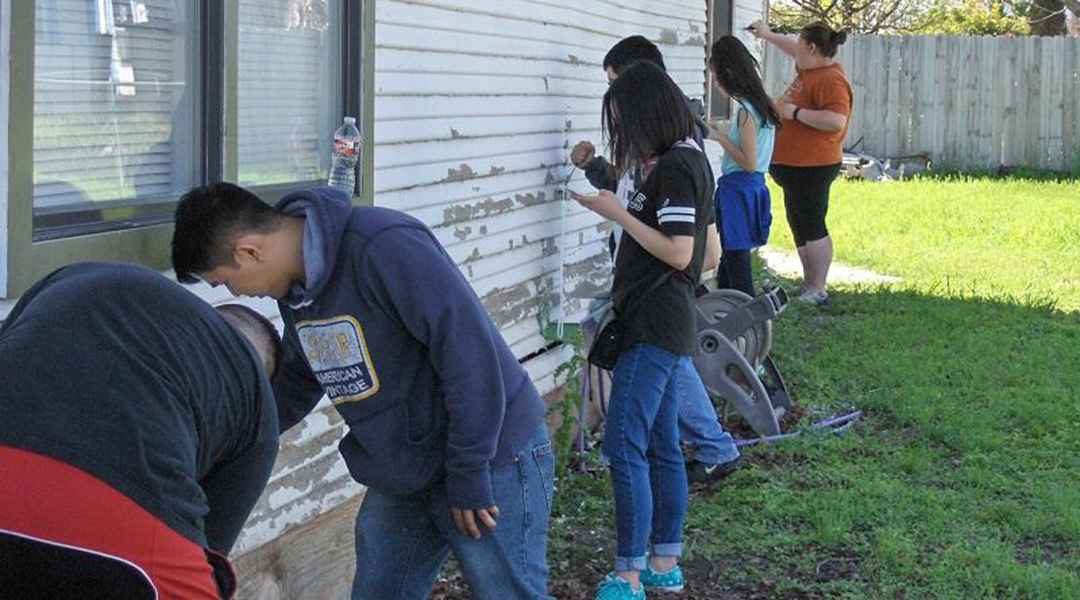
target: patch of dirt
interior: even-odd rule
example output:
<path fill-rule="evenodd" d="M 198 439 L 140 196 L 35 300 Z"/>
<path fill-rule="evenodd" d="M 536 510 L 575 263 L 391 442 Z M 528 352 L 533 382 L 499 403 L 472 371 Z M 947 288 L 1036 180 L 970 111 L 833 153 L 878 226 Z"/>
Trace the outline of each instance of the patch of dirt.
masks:
<path fill-rule="evenodd" d="M 1031 565 L 1040 565 L 1051 566 L 1073 555 L 1076 551 L 1067 543 L 1054 539 L 1037 539 L 1026 537 L 1016 542 L 1016 556 L 1019 563 L 1026 566 Z"/>
<path fill-rule="evenodd" d="M 812 590 L 786 588 L 781 591 L 776 580 L 768 575 L 752 579 L 746 577 L 746 572 L 769 573 L 774 571 L 777 563 L 767 557 L 750 554 L 727 555 L 713 559 L 697 556 L 684 561 L 682 565 L 687 578 L 687 587 L 679 598 L 687 598 L 697 600 L 715 600 L 719 599 L 748 600 L 782 599 L 786 600 L 827 598 L 824 593 Z"/>
<path fill-rule="evenodd" d="M 808 467 L 812 461 L 802 456 L 790 453 L 776 452 L 764 452 L 760 451 L 749 455 L 746 459 L 752 464 L 766 471 L 784 470 L 795 471 Z"/>
<path fill-rule="evenodd" d="M 815 580 L 820 583 L 825 583 L 835 581 L 844 581 L 859 580 L 863 579 L 863 572 L 861 566 L 861 559 L 857 556 L 836 556 L 825 559 L 817 564 L 815 571 Z"/>
<path fill-rule="evenodd" d="M 817 600 L 831 597 L 829 592 L 811 589 L 817 585 L 841 581 L 863 581 L 864 577 L 859 556 L 834 555 L 819 562 L 812 577 L 789 577 L 806 583 L 806 589 L 786 587 L 780 590 L 775 574 L 777 566 L 784 561 L 775 561 L 767 557 L 749 554 L 723 556 L 711 559 L 701 556 L 695 556 L 681 562 L 688 585 L 681 594 L 664 595 L 675 600 Z M 548 592 L 558 600 L 591 600 L 595 597 L 596 584 L 603 579 L 611 563 L 610 550 L 591 561 L 553 568 Z M 472 598 L 464 579 L 451 563 L 437 582 L 430 600 L 466 600 Z M 748 577 L 748 573 L 764 573 L 764 576 Z"/>
<path fill-rule="evenodd" d="M 714 401 L 718 414 L 721 418 L 725 430 L 737 439 L 754 439 L 759 437 L 750 426 L 739 414 L 733 406 L 724 407 L 722 402 Z M 793 431 L 801 420 L 808 415 L 807 408 L 794 402 L 780 420 L 781 431 L 785 433 Z"/>

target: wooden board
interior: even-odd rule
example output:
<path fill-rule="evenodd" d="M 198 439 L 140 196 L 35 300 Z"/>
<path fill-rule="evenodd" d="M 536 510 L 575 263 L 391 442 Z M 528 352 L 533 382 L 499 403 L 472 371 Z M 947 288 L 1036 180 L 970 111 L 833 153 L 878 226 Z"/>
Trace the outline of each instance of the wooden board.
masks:
<path fill-rule="evenodd" d="M 357 497 L 255 550 L 234 559 L 240 585 L 236 598 L 258 600 L 343 600 L 348 598 L 355 569 L 354 522 L 363 494 Z"/>

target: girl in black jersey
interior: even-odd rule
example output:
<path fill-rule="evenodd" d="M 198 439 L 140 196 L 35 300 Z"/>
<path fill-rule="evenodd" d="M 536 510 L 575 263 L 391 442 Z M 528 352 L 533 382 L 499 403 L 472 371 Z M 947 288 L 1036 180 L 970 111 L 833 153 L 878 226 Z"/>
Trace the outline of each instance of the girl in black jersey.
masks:
<path fill-rule="evenodd" d="M 632 164 L 642 165 L 644 181 L 625 209 L 611 192 L 601 190 L 596 196 L 573 196 L 580 204 L 624 228 L 616 261 L 612 295 L 616 313 L 624 323 L 602 450 L 609 464 L 615 496 L 618 543 L 615 570 L 600 586 L 597 600 L 641 599 L 645 588 L 680 591 L 684 584 L 677 560 L 681 550 L 681 530 L 687 502 L 687 482 L 679 440 L 677 405 L 679 398 L 692 394 L 707 394 L 691 363 L 695 334 L 694 290 L 700 277 L 707 246 L 718 251 L 712 207 L 713 186 L 711 170 L 701 149 L 692 141 L 694 122 L 680 89 L 662 70 L 649 63 L 637 63 L 622 73 L 604 96 L 604 128 L 617 170 Z"/>

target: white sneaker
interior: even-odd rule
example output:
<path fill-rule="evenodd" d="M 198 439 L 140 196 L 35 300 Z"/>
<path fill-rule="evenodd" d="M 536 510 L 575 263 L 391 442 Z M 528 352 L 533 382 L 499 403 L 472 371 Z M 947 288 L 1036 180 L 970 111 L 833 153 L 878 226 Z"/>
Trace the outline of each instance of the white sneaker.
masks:
<path fill-rule="evenodd" d="M 796 297 L 799 302 L 813 306 L 826 307 L 830 305 L 831 301 L 828 294 L 824 291 L 820 292 L 814 292 L 813 290 L 807 289 Z"/>

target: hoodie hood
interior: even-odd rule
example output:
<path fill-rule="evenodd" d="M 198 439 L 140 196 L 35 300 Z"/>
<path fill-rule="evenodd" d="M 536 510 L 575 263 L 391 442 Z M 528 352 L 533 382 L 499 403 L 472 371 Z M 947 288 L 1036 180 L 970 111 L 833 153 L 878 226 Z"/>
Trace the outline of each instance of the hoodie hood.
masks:
<path fill-rule="evenodd" d="M 290 193 L 279 201 L 275 208 L 289 216 L 305 218 L 302 248 L 306 285 L 295 283 L 284 301 L 294 309 L 309 305 L 323 290 L 334 268 L 342 236 L 350 218 L 352 208 L 348 194 L 332 187 L 319 187 Z"/>

